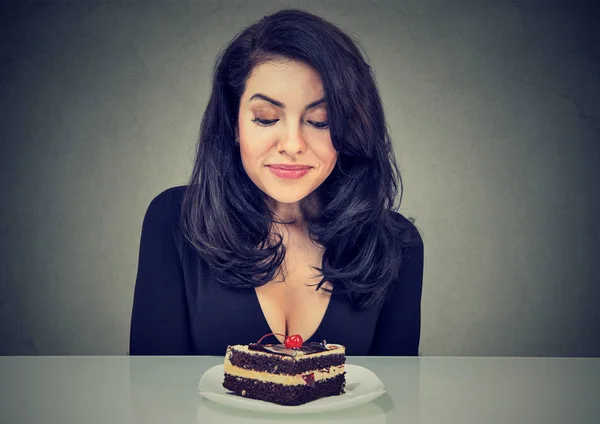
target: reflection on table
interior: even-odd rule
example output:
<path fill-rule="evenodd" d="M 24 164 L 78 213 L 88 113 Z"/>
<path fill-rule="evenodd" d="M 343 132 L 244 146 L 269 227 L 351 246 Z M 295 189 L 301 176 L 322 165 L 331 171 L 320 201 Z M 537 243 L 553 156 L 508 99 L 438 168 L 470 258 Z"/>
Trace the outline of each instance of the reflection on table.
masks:
<path fill-rule="evenodd" d="M 348 363 L 360 365 L 374 371 L 386 386 L 387 393 L 370 403 L 342 411 L 304 415 L 291 415 L 256 413 L 231 409 L 199 397 L 197 386 L 200 378 L 205 371 L 224 360 L 220 357 L 0 357 L 0 423 L 62 423 L 137 423 L 141 424 L 214 423 L 269 423 L 284 422 L 307 423 L 436 423 L 585 423 L 600 424 L 600 359 L 566 358 L 399 358 L 348 357 Z"/>

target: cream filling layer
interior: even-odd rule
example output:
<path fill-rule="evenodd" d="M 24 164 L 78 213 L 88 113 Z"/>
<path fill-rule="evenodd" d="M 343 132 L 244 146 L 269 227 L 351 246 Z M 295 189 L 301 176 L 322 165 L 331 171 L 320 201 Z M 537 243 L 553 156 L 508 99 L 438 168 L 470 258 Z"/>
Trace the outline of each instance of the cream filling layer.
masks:
<path fill-rule="evenodd" d="M 295 375 L 279 374 L 274 374 L 262 371 L 249 370 L 232 365 L 227 359 L 224 364 L 224 372 L 233 376 L 254 379 L 263 382 L 267 382 L 288 385 L 306 385 L 307 383 L 302 376 L 313 373 L 315 382 L 325 380 L 341 374 L 344 372 L 344 365 L 336 366 L 329 368 L 329 372 L 318 370 Z"/>

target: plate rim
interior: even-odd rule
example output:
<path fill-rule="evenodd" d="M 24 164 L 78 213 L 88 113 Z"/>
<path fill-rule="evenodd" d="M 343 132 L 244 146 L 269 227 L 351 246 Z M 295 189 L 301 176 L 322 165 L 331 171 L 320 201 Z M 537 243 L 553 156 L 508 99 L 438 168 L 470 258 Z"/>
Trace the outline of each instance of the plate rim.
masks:
<path fill-rule="evenodd" d="M 216 392 L 212 390 L 207 390 L 202 388 L 202 382 L 207 374 L 217 372 L 224 373 L 224 364 L 218 364 L 211 367 L 204 372 L 199 380 L 197 388 L 199 395 L 206 399 L 226 407 L 264 413 L 298 413 L 296 414 L 327 412 L 339 410 L 366 404 L 374 400 L 387 392 L 385 385 L 377 375 L 370 369 L 360 365 L 352 364 L 345 364 L 345 372 L 348 373 L 348 367 L 351 373 L 353 368 L 355 373 L 359 371 L 367 372 L 374 378 L 375 386 L 367 392 L 359 394 L 355 397 L 336 397 L 340 401 L 324 404 L 315 404 L 319 399 L 300 405 L 283 405 L 255 399 L 237 397 L 235 399 L 228 394 Z M 220 402 L 225 396 L 234 402 Z M 251 407 L 254 405 L 262 405 L 257 409 Z"/>

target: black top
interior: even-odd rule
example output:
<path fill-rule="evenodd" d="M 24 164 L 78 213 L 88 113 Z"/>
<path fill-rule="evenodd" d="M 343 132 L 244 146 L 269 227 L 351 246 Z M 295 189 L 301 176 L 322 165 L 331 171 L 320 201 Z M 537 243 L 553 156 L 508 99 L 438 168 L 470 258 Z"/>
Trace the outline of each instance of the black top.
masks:
<path fill-rule="evenodd" d="M 181 202 L 185 187 L 175 187 L 162 192 L 150 204 L 143 222 L 138 269 L 133 303 L 130 338 L 130 355 L 224 355 L 228 345 L 252 343 L 271 331 L 265 319 L 254 289 L 237 289 L 218 283 L 207 265 L 184 240 L 179 226 Z M 357 310 L 342 295 L 333 294 L 323 319 L 315 333 L 307 342 L 327 340 L 328 342 L 346 345 L 347 355 L 417 355 L 420 337 L 420 320 L 423 266 L 423 243 L 403 251 L 402 268 L 391 296 L 383 306 Z M 397 214 L 398 219 L 408 221 L 402 215 Z M 264 342 L 274 342 L 276 338 L 268 338 Z"/>

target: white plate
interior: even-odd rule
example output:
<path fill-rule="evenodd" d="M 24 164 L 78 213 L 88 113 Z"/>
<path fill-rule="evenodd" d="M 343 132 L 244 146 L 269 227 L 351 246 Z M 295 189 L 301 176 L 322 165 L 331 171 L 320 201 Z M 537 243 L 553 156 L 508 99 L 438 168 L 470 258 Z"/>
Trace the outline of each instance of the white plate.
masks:
<path fill-rule="evenodd" d="M 297 406 L 286 406 L 264 401 L 246 398 L 234 394 L 222 386 L 224 375 L 223 365 L 217 365 L 206 371 L 200 379 L 198 387 L 200 395 L 215 402 L 234 408 L 260 412 L 293 413 L 297 414 L 317 412 L 334 411 L 356 406 L 367 403 L 385 393 L 385 387 L 381 380 L 371 371 L 359 365 L 345 364 L 346 378 L 345 394 L 323 398 Z"/>

